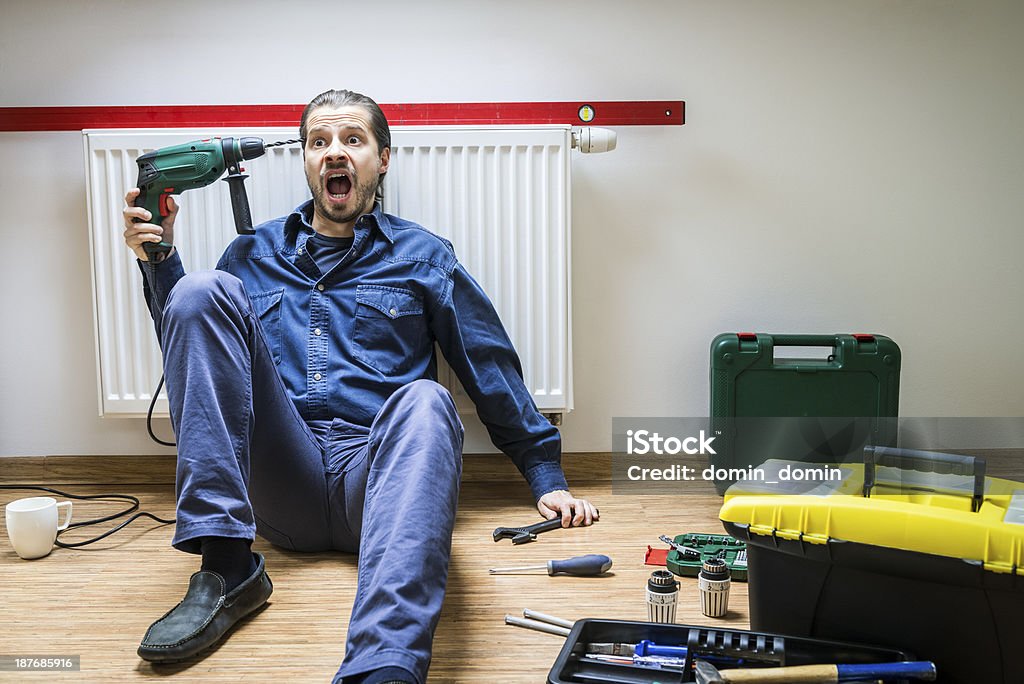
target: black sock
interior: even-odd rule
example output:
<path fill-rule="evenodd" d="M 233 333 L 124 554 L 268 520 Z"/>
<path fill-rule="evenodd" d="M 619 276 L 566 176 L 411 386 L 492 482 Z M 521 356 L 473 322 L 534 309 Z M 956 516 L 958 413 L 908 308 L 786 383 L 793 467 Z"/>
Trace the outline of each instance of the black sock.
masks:
<path fill-rule="evenodd" d="M 408 671 L 399 667 L 386 667 L 377 670 L 373 670 L 364 674 L 357 679 L 358 684 L 415 684 L 415 677 Z"/>
<path fill-rule="evenodd" d="M 227 593 L 252 576 L 257 566 L 256 559 L 250 549 L 251 541 L 246 539 L 221 537 L 204 537 L 201 542 L 202 562 L 201 570 L 218 573 L 225 580 Z"/>

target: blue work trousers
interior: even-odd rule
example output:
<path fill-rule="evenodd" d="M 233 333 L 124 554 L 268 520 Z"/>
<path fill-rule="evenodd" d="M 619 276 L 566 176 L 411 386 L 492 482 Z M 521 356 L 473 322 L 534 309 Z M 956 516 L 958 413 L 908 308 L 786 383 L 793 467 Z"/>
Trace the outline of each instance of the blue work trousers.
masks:
<path fill-rule="evenodd" d="M 359 553 L 358 586 L 348 630 L 345 658 L 334 681 L 385 666 L 400 666 L 425 681 L 433 637 L 445 591 L 462 464 L 463 428 L 449 392 L 434 381 L 418 380 L 399 389 L 383 404 L 369 428 L 335 418 L 325 436 L 316 436 L 288 397 L 241 280 L 218 270 L 190 274 L 180 279 L 168 296 L 161 332 L 169 406 L 178 442 L 176 548 L 198 554 L 200 537 L 217 536 L 252 539 L 256 533 L 276 545 L 296 551 L 338 550 Z"/>

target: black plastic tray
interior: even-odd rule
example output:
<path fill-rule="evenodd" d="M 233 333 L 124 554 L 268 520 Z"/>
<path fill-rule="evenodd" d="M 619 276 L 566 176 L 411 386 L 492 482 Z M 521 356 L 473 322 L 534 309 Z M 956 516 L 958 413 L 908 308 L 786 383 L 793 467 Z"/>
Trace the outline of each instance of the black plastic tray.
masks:
<path fill-rule="evenodd" d="M 616 620 L 582 619 L 575 623 L 548 676 L 548 684 L 664 684 L 695 681 L 690 665 L 694 656 L 740 657 L 745 661 L 743 667 L 771 667 L 831 663 L 860 664 L 914 660 L 910 654 L 896 649 L 743 630 Z M 660 670 L 629 665 L 580 661 L 579 656 L 586 644 L 612 642 L 634 644 L 646 638 L 659 645 L 688 647 L 687 665 L 682 672 L 665 669 Z"/>

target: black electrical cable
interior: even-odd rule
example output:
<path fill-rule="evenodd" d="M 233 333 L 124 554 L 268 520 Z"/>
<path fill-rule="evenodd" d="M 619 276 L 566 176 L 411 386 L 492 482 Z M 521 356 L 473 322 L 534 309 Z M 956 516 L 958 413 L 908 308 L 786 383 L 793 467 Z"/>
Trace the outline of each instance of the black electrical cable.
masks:
<path fill-rule="evenodd" d="M 164 382 L 164 377 L 162 374 L 156 389 L 153 393 L 151 402 L 147 412 L 147 419 L 146 424 L 149 435 L 154 441 L 162 445 L 169 446 L 176 446 L 176 442 L 169 442 L 162 440 L 155 435 L 152 426 L 152 420 L 154 408 L 161 389 L 162 389 Z"/>
<path fill-rule="evenodd" d="M 55 542 L 56 546 L 64 548 L 72 548 L 84 546 L 103 539 L 115 533 L 140 517 L 148 517 L 162 524 L 175 524 L 175 520 L 163 519 L 144 511 L 140 511 L 127 520 L 97 537 L 85 541 L 66 543 L 59 540 L 61 534 L 73 528 L 97 524 L 110 521 L 138 510 L 140 503 L 139 499 L 131 495 L 119 494 L 77 495 L 67 493 L 56 489 L 43 486 L 14 484 L 16 485 L 0 485 L 0 489 L 32 490 L 49 492 L 65 498 L 80 500 L 115 499 L 132 502 L 132 506 L 121 512 L 92 520 L 71 523 L 65 530 L 58 531 L 58 538 Z"/>
<path fill-rule="evenodd" d="M 162 524 L 173 524 L 176 520 L 166 520 L 144 511 L 137 513 L 127 520 L 95 538 L 80 542 L 66 543 L 59 540 L 60 534 L 72 528 L 97 524 L 110 521 L 138 510 L 141 502 L 135 496 L 119 494 L 91 495 L 74 495 L 44 486 L 24 485 L 0 485 L 0 489 L 13 489 L 43 491 L 70 499 L 83 500 L 114 499 L 133 502 L 131 507 L 119 513 L 92 520 L 70 523 L 65 530 L 58 531 L 56 545 L 63 548 L 71 548 L 83 546 L 103 539 L 115 533 L 140 517 L 148 517 Z M 152 397 L 147 413 L 146 425 L 150 437 L 161 445 L 175 447 L 177 442 L 168 442 L 157 437 L 152 427 L 152 418 L 156 402 L 164 383 L 164 376 L 162 375 Z M 300 138 L 265 144 L 266 148 L 306 142 Z"/>

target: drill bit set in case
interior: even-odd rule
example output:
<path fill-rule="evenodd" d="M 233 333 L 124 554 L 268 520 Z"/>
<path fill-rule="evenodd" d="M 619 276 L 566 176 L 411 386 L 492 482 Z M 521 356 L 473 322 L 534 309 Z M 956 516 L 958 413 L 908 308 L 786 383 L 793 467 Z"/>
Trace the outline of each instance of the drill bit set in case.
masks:
<path fill-rule="evenodd" d="M 1024 483 L 984 476 L 984 463 L 970 456 L 868 447 L 864 464 L 837 464 L 840 480 L 779 487 L 753 482 L 738 483 L 727 491 L 720 516 L 728 532 L 747 543 L 749 571 L 748 585 L 751 627 L 801 636 L 873 643 L 910 650 L 918 657 L 936 662 L 940 682 L 1018 684 L 1024 681 L 1024 663 L 1019 650 L 1024 641 Z M 792 464 L 771 459 L 760 466 L 770 473 Z"/>
<path fill-rule="evenodd" d="M 704 561 L 713 558 L 721 559 L 729 569 L 732 580 L 747 581 L 747 556 L 745 543 L 727 535 L 715 534 L 689 533 L 674 537 L 673 542 L 678 546 L 695 550 L 697 554 L 686 553 L 674 548 L 667 554 L 666 565 L 667 569 L 676 575 L 687 577 L 698 577 Z"/>

